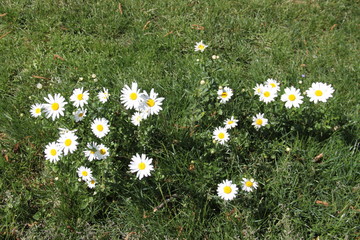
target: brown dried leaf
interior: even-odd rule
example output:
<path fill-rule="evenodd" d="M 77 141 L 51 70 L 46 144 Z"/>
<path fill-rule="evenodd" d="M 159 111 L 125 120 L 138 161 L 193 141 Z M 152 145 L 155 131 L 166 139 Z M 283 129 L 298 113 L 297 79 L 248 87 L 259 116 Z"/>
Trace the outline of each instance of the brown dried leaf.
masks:
<path fill-rule="evenodd" d="M 204 30 L 205 28 L 203 26 L 195 24 L 194 24 L 190 27 L 193 29 L 200 30 Z"/>
<path fill-rule="evenodd" d="M 151 21 L 147 21 L 143 28 L 143 30 L 147 29 L 149 24 L 150 24 Z"/>
<path fill-rule="evenodd" d="M 40 76 L 32 75 L 32 77 L 40 79 L 51 80 L 48 78 Z"/>
<path fill-rule="evenodd" d="M 195 169 L 195 165 L 194 164 L 190 164 L 188 170 L 193 171 Z"/>
<path fill-rule="evenodd" d="M 331 32 L 337 25 L 338 27 L 338 24 L 334 24 L 330 29 Z"/>
<path fill-rule="evenodd" d="M 54 59 L 61 59 L 59 60 L 65 61 L 65 59 L 60 56 L 56 54 L 54 54 Z"/>
<path fill-rule="evenodd" d="M 6 13 L 2 13 L 4 14 L 0 14 L 0 17 L 6 16 L 8 14 Z"/>
<path fill-rule="evenodd" d="M 321 160 L 323 157 L 323 153 L 320 153 L 320 154 L 316 156 L 313 160 L 313 162 L 314 162 L 318 163 L 322 161 Z"/>
<path fill-rule="evenodd" d="M 169 32 L 162 37 L 165 37 L 173 33 L 173 31 L 171 31 Z"/>
<path fill-rule="evenodd" d="M 123 12 L 121 3 L 119 3 L 118 8 L 121 15 L 123 15 Z"/>
<path fill-rule="evenodd" d="M 324 201 L 316 200 L 316 202 L 314 203 L 318 204 L 323 205 L 327 207 L 330 205 L 329 203 Z"/>
<path fill-rule="evenodd" d="M 0 36 L 0 40 L 1 39 L 8 35 L 11 31 L 8 32 Z"/>

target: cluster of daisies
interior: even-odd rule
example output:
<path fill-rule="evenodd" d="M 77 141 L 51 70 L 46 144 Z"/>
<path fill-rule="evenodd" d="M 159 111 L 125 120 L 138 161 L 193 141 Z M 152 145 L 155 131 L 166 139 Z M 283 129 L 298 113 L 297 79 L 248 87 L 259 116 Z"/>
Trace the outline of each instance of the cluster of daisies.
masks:
<path fill-rule="evenodd" d="M 138 84 L 134 81 L 131 86 L 126 85 L 121 91 L 121 102 L 126 109 L 134 109 L 136 112 L 131 116 L 131 121 L 134 125 L 139 126 L 141 121 L 147 118 L 151 115 L 158 115 L 162 108 L 161 106 L 164 98 L 158 96 L 158 94 L 152 88 L 149 94 L 144 90 L 143 92 L 138 88 Z"/>
<path fill-rule="evenodd" d="M 232 183 L 232 181 L 227 179 L 220 183 L 218 184 L 217 191 L 218 196 L 225 200 L 231 200 L 235 198 L 238 192 L 238 188 L 236 184 Z M 247 192 L 251 192 L 258 187 L 258 183 L 253 179 L 251 179 L 243 178 L 241 182 L 242 190 Z"/>
<path fill-rule="evenodd" d="M 126 109 L 134 109 L 138 111 L 133 115 L 131 120 L 133 124 L 140 125 L 141 121 L 151 115 L 160 113 L 163 98 L 159 98 L 152 88 L 149 95 L 145 90 L 141 94 L 136 83 L 132 83 L 131 89 L 127 84 L 122 90 L 121 101 Z M 76 134 L 77 129 L 71 130 L 60 128 L 58 140 L 47 144 L 44 151 L 46 160 L 48 160 L 52 163 L 56 163 L 64 156 L 74 153 L 78 148 L 79 143 Z M 40 117 L 44 111 L 46 118 L 50 118 L 54 121 L 64 115 L 67 103 L 64 97 L 57 93 L 53 95 L 49 94 L 44 99 L 47 103 L 37 103 L 32 105 L 30 111 L 31 115 L 36 118 Z M 87 111 L 86 106 L 88 104 L 90 93 L 82 88 L 75 89 L 70 97 L 70 100 L 75 108 L 73 115 L 73 119 L 77 122 L 82 121 L 86 115 Z M 129 167 L 132 173 L 137 173 L 136 175 L 140 180 L 144 177 L 150 176 L 150 171 L 154 170 L 152 163 L 152 159 L 143 154 L 141 155 L 137 154 L 132 157 Z M 90 162 L 97 160 L 102 160 L 107 159 L 110 155 L 109 148 L 102 144 L 94 141 L 87 143 L 83 153 L 86 159 Z M 100 140 L 110 133 L 110 124 L 108 120 L 104 118 L 94 118 L 89 126 L 93 134 Z M 85 166 L 81 166 L 76 170 L 80 181 L 85 181 L 89 188 L 94 188 L 96 184 L 96 179 L 93 175 L 91 168 Z M 97 94 L 98 100 L 102 103 L 107 102 L 110 96 L 108 89 L 104 89 Z"/>
<path fill-rule="evenodd" d="M 275 101 L 276 96 L 277 97 L 280 90 L 280 83 L 273 79 L 268 79 L 262 84 L 258 84 L 253 88 L 255 92 L 254 93 L 259 96 L 259 100 L 265 102 L 266 104 Z M 305 93 L 310 99 L 310 101 L 315 103 L 322 102 L 327 102 L 327 99 L 331 97 L 334 90 L 331 85 L 324 83 L 318 82 L 314 82 L 311 86 Z M 281 101 L 285 102 L 285 107 L 288 108 L 293 108 L 291 107 L 299 108 L 303 101 L 303 97 L 300 92 L 300 89 L 296 89 L 294 86 L 284 88 L 284 92 L 281 96 Z"/>

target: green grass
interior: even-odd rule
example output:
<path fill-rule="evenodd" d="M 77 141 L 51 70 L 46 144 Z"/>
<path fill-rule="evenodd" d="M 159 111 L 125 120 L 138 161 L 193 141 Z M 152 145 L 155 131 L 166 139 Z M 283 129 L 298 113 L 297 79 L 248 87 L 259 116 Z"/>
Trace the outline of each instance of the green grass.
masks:
<path fill-rule="evenodd" d="M 0 237 L 12 239 L 275 239 L 355 239 L 359 237 L 360 192 L 359 115 L 359 10 L 357 1 L 258 0 L 252 1 L 122 1 L 120 14 L 118 2 L 108 0 L 95 2 L 75 1 L 18 1 L 2 0 L 0 7 L 0 26 L 0 110 Z M 56 140 L 59 127 L 77 128 L 83 142 L 94 141 L 88 126 L 94 116 L 111 120 L 111 133 L 104 140 L 112 154 L 108 160 L 91 165 L 84 159 L 81 149 L 54 165 L 45 160 L 43 152 L 48 142 Z M 50 93 L 60 93 L 68 100 L 74 88 L 86 88 L 93 97 L 103 87 L 109 88 L 112 100 L 99 110 L 95 103 L 90 107 L 88 120 L 78 124 L 70 120 L 71 104 L 67 105 L 66 116 L 55 122 L 31 118 L 29 111 L 31 105 L 42 101 Z M 282 88 L 294 86 L 304 92 L 314 82 L 330 83 L 336 91 L 328 102 L 315 105 L 306 101 L 297 109 L 285 109 L 278 96 L 276 103 L 265 105 L 254 98 L 252 87 L 268 78 L 280 79 Z M 124 109 L 120 103 L 121 88 L 137 81 L 140 88 L 149 91 L 153 88 L 165 99 L 160 114 L 144 121 L 139 129 L 129 122 L 131 112 Z M 242 177 L 254 177 L 261 184 L 256 191 L 246 194 L 241 191 L 235 200 L 225 202 L 216 195 L 217 184 L 227 178 L 239 185 Z M 155 170 L 152 176 L 139 181 L 128 170 L 129 159 L 136 153 L 145 153 L 154 159 Z M 232 115 L 240 120 L 237 128 L 231 131 L 231 140 L 228 147 L 214 144 L 211 139 L 212 131 Z M 94 191 L 77 181 L 76 166 L 87 164 L 96 170 L 100 181 Z M 219 85 L 228 86 L 234 90 L 234 97 L 224 105 L 216 104 L 216 91 Z M 251 117 L 262 111 L 269 117 L 270 126 L 257 132 L 251 125 Z M 210 46 L 202 53 L 194 52 L 194 45 L 201 40 Z M 218 60 L 210 60 L 213 54 L 221 56 Z M 312 160 L 322 152 L 323 157 L 317 161 Z M 94 72 L 97 76 L 98 83 L 90 77 Z M 38 83 L 42 83 L 43 89 L 35 88 Z M 195 25 L 203 26 L 204 30 L 198 30 Z"/>

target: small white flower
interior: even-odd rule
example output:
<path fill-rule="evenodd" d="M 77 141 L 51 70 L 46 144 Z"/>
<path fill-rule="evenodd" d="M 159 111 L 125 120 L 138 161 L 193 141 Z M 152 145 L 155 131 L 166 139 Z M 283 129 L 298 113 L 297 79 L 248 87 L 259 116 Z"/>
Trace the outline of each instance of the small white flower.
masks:
<path fill-rule="evenodd" d="M 262 101 L 266 103 L 266 104 L 275 100 L 276 95 L 277 97 L 277 93 L 276 89 L 268 86 L 264 86 L 266 87 L 263 87 L 262 91 L 259 96 L 260 96 L 260 101 Z"/>
<path fill-rule="evenodd" d="M 220 86 L 218 92 L 217 90 L 218 98 L 219 100 L 220 98 L 220 103 L 225 103 L 232 97 L 233 93 L 232 89 L 228 87 L 220 88 Z"/>
<path fill-rule="evenodd" d="M 78 177 L 82 179 L 84 181 L 90 181 L 92 178 L 92 170 L 89 168 L 82 166 L 77 169 Z"/>
<path fill-rule="evenodd" d="M 49 94 L 48 93 L 48 98 L 44 98 L 47 103 L 48 104 L 43 104 L 44 107 L 46 112 L 46 117 L 49 118 L 51 117 L 53 121 L 57 118 L 61 116 L 64 116 L 64 112 L 65 108 L 63 107 L 68 103 L 64 101 L 66 99 L 59 94 L 55 94 L 54 97 Z"/>
<path fill-rule="evenodd" d="M 39 103 L 32 105 L 30 111 L 30 112 L 32 116 L 33 117 L 37 118 L 37 117 L 41 116 L 42 112 L 43 105 L 41 104 L 37 104 Z"/>
<path fill-rule="evenodd" d="M 254 92 L 255 95 L 259 95 L 260 96 L 262 92 L 262 90 L 264 87 L 264 85 L 262 84 L 255 84 L 257 85 L 253 88 Z"/>
<path fill-rule="evenodd" d="M 139 109 L 140 99 L 140 89 L 138 89 L 138 86 L 136 82 L 133 82 L 131 86 L 131 88 L 127 85 L 125 85 L 123 89 L 121 91 L 121 103 L 124 104 L 125 108 L 128 109 L 133 109 L 137 110 Z"/>
<path fill-rule="evenodd" d="M 92 74 L 91 76 L 92 78 L 96 78 L 96 74 Z"/>
<path fill-rule="evenodd" d="M 303 103 L 302 98 L 303 100 L 303 96 L 301 96 L 300 90 L 293 87 L 288 88 L 288 87 L 284 89 L 285 93 L 281 96 L 281 100 L 284 102 L 286 102 L 285 105 L 286 108 L 296 107 L 300 107 L 300 103 L 301 105 Z"/>
<path fill-rule="evenodd" d="M 318 82 L 314 82 L 316 83 L 312 83 L 311 87 L 306 91 L 306 95 L 310 98 L 310 101 L 315 103 L 315 104 L 319 102 L 327 102 L 327 99 L 331 97 L 334 91 L 333 87 L 330 85 L 324 83 Z"/>
<path fill-rule="evenodd" d="M 238 191 L 236 184 L 233 184 L 232 181 L 228 180 L 224 180 L 222 183 L 218 184 L 217 192 L 218 196 L 225 200 L 231 200 L 235 198 Z"/>
<path fill-rule="evenodd" d="M 265 85 L 270 87 L 274 89 L 275 91 L 279 91 L 280 89 L 280 83 L 278 82 L 274 79 L 270 79 L 272 78 L 268 79 L 267 80 L 265 83 Z"/>
<path fill-rule="evenodd" d="M 68 132 L 61 135 L 57 142 L 62 149 L 64 153 L 65 157 L 68 153 L 73 153 L 77 148 L 78 143 L 76 140 L 79 138 L 72 132 Z"/>
<path fill-rule="evenodd" d="M 88 91 L 84 91 L 83 88 L 76 88 L 78 89 L 74 89 L 73 93 L 70 97 L 70 101 L 72 101 L 74 106 L 78 108 L 80 107 L 81 108 L 86 104 L 88 103 L 89 95 Z"/>
<path fill-rule="evenodd" d="M 37 83 L 36 87 L 39 89 L 42 89 L 42 84 L 41 83 Z"/>
<path fill-rule="evenodd" d="M 144 177 L 147 177 L 151 175 L 150 172 L 150 171 L 154 170 L 152 163 L 152 159 L 147 157 L 145 154 L 141 154 L 141 156 L 138 154 L 137 154 L 133 156 L 129 165 L 131 173 L 136 173 L 134 172 L 138 173 L 136 175 L 140 180 Z"/>
<path fill-rule="evenodd" d="M 230 138 L 226 128 L 220 127 L 219 127 L 214 130 L 212 138 L 216 141 L 223 145 L 224 144 L 230 139 L 228 138 Z"/>
<path fill-rule="evenodd" d="M 82 121 L 83 119 L 86 115 L 87 110 L 85 109 L 77 109 L 76 113 L 75 111 L 74 113 L 74 117 L 76 122 Z"/>
<path fill-rule="evenodd" d="M 139 110 L 145 115 L 154 115 L 152 114 L 158 115 L 158 114 L 162 108 L 161 106 L 164 99 L 163 97 L 157 97 L 157 95 L 159 94 L 155 93 L 154 89 L 151 89 L 150 94 L 146 94 L 148 93 L 145 91 L 141 94 L 141 100 L 139 106 Z"/>
<path fill-rule="evenodd" d="M 103 89 L 103 90 L 98 93 L 98 97 L 99 101 L 103 103 L 107 102 L 110 96 L 109 91 L 108 93 L 108 89 L 104 88 Z"/>
<path fill-rule="evenodd" d="M 89 188 L 93 189 L 94 188 L 95 188 L 96 183 L 97 183 L 95 178 L 93 176 L 90 180 L 86 181 L 87 184 Z"/>
<path fill-rule="evenodd" d="M 104 118 L 95 118 L 91 126 L 91 128 L 94 134 L 95 135 L 99 138 L 101 138 L 105 136 L 109 133 L 109 125 L 108 120 L 107 120 Z"/>
<path fill-rule="evenodd" d="M 45 156 L 45 158 L 50 161 L 50 162 L 55 163 L 59 161 L 62 153 L 61 147 L 55 142 L 50 142 L 45 148 L 45 152 L 44 150 Z"/>
<path fill-rule="evenodd" d="M 250 192 L 257 188 L 258 187 L 258 183 L 253 180 L 255 179 L 251 179 L 243 178 L 243 181 L 241 182 L 242 186 L 242 190 L 249 192 Z"/>
<path fill-rule="evenodd" d="M 268 119 L 264 118 L 264 114 L 260 113 L 258 114 L 252 118 L 253 121 L 252 125 L 254 125 L 254 127 L 258 130 L 259 128 L 264 126 L 268 124 Z"/>
<path fill-rule="evenodd" d="M 203 52 L 205 49 L 206 47 L 207 49 L 208 45 L 206 45 L 202 42 L 204 41 L 199 41 L 201 42 L 197 42 L 195 46 L 195 51 L 199 51 Z"/>
<path fill-rule="evenodd" d="M 109 150 L 105 145 L 101 144 L 100 143 L 97 147 L 97 150 L 95 154 L 97 158 L 98 159 L 100 160 L 105 159 L 110 155 Z"/>
<path fill-rule="evenodd" d="M 238 120 L 235 119 L 234 116 L 231 116 L 231 118 L 225 120 L 224 125 L 225 123 L 225 128 L 228 129 L 230 129 L 236 127 L 237 125 Z"/>
<path fill-rule="evenodd" d="M 140 112 L 136 112 L 132 115 L 131 120 L 131 122 L 136 126 L 140 126 L 141 121 L 144 119 L 144 114 Z"/>
<path fill-rule="evenodd" d="M 87 143 L 87 148 L 84 152 L 86 158 L 87 157 L 90 162 L 94 160 L 98 159 L 98 157 L 96 153 L 98 150 L 98 145 L 94 142 L 90 143 Z"/>

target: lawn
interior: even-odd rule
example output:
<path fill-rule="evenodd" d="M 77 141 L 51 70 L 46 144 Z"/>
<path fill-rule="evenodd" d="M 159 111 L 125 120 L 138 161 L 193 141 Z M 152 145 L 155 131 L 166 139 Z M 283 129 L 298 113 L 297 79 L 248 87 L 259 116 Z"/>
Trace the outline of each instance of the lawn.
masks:
<path fill-rule="evenodd" d="M 221 0 L 138 1 L 26 0 L 1 0 L 0 7 L 0 150 L 0 236 L 6 239 L 360 239 L 360 129 L 359 30 L 360 10 L 358 1 L 282 0 L 225 1 Z M 30 113 L 33 104 L 52 104 L 45 99 L 60 94 L 67 103 L 58 119 L 42 106 L 41 116 L 35 117 Z M 49 145 L 65 136 L 72 136 L 73 148 L 56 149 L 63 153 L 50 159 Z M 124 103 L 124 89 L 136 82 L 141 102 L 132 108 Z M 302 99 L 298 107 L 286 107 L 282 97 L 291 86 L 299 90 L 296 99 Z M 90 97 L 81 107 L 86 113 L 82 120 L 76 121 L 74 114 L 80 108 L 73 97 L 75 89 Z M 264 84 L 269 79 L 275 80 L 279 88 L 277 92 L 270 87 L 261 86 L 261 93 L 268 89 L 275 99 L 254 92 L 256 84 Z M 308 96 L 315 83 L 324 83 L 323 89 L 334 89 L 333 93 L 318 101 L 317 91 Z M 138 154 L 153 160 L 146 165 L 132 164 L 139 172 L 131 171 L 130 166 Z M 97 128 L 95 119 L 108 121 L 109 131 Z M 236 127 L 225 129 L 223 124 L 233 116 Z M 93 149 L 99 150 L 98 159 L 90 161 L 88 156 Z M 226 180 L 232 181 L 230 195 L 221 184 Z M 102 100 L 97 95 L 105 90 L 110 94 Z M 204 47 L 196 51 L 195 45 L 202 41 Z M 95 186 L 89 184 L 90 174 L 96 181 Z M 262 122 L 255 119 L 258 113 L 263 113 Z M 132 118 L 137 111 L 141 111 L 139 120 Z M 139 175 L 143 167 L 149 172 Z M 65 135 L 59 128 L 68 129 Z M 213 132 L 220 129 L 224 135 Z M 88 147 L 93 141 L 96 147 Z M 256 182 L 249 185 L 250 178 Z"/>

